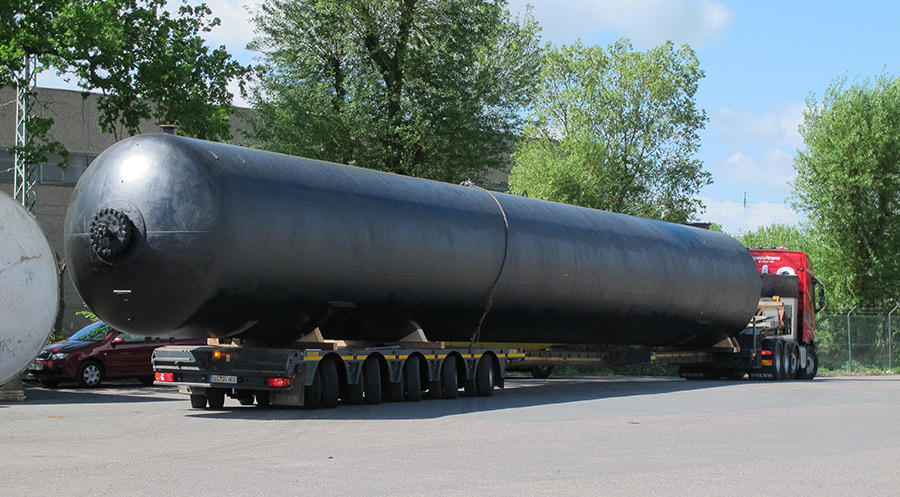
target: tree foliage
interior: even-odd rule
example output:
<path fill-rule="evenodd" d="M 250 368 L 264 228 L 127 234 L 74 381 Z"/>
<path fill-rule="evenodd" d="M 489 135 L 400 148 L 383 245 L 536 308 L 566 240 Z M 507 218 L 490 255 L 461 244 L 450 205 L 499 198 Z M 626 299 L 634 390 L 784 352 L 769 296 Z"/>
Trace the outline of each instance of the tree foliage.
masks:
<path fill-rule="evenodd" d="M 900 288 L 900 223 L 900 81 L 882 73 L 876 80 L 847 84 L 846 78 L 833 81 L 819 104 L 813 96 L 809 97 L 800 130 L 805 146 L 795 158 L 794 165 L 798 173 L 795 182 L 795 206 L 807 214 L 824 258 L 825 271 L 835 279 L 830 282 L 834 294 L 846 295 L 847 303 L 871 307 L 887 305 L 888 300 L 897 296 Z"/>
<path fill-rule="evenodd" d="M 536 80 L 539 62 L 538 27 L 529 12 L 521 19 L 512 19 L 503 0 L 387 0 L 379 3 L 362 0 L 270 0 L 263 3 L 253 19 L 261 34 L 250 46 L 264 54 L 263 64 L 252 100 L 258 112 L 257 137 L 265 148 L 291 154 L 334 161 L 404 174 L 456 182 L 467 179 L 480 180 L 488 169 L 500 167 L 514 135 L 521 127 L 520 111 L 527 103 Z"/>
<path fill-rule="evenodd" d="M 226 88 L 229 82 L 246 74 L 247 70 L 231 58 L 224 48 L 210 49 L 204 45 L 202 35 L 220 23 L 206 5 L 192 6 L 184 0 L 176 16 L 165 10 L 166 0 L 5 0 L 0 8 L 0 86 L 28 86 L 21 76 L 26 57 L 35 56 L 37 63 L 36 72 L 51 70 L 69 75 L 81 89 L 99 92 L 100 127 L 103 132 L 117 133 L 120 125 L 130 134 L 136 133 L 141 120 L 153 119 L 160 123 L 177 124 L 183 134 L 208 139 L 225 139 L 230 137 L 228 121 L 233 109 L 231 102 L 233 96 Z M 30 151 L 39 155 L 61 145 L 48 139 L 52 119 L 32 116 L 29 126 L 33 141 Z"/>
<path fill-rule="evenodd" d="M 510 177 L 511 191 L 541 198 L 669 221 L 684 222 L 694 217 L 703 207 L 694 197 L 701 187 L 711 182 L 709 173 L 703 170 L 701 161 L 693 157 L 700 145 L 698 132 L 707 122 L 706 112 L 696 106 L 695 97 L 699 81 L 704 75 L 694 52 L 687 44 L 677 49 L 671 41 L 645 52 L 635 51 L 628 40 L 622 39 L 607 48 L 577 44 L 548 50 L 544 55 L 539 92 L 522 141 L 511 158 L 514 164 Z"/>

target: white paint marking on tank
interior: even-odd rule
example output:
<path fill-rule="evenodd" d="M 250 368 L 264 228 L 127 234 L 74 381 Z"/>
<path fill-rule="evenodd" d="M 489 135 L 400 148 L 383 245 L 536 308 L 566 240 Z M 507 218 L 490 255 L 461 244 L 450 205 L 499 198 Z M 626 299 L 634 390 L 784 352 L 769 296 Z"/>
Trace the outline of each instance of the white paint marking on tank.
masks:
<path fill-rule="evenodd" d="M 217 160 L 219 159 L 217 155 L 211 150 L 208 150 L 208 151 L 212 156 L 213 158 Z"/>

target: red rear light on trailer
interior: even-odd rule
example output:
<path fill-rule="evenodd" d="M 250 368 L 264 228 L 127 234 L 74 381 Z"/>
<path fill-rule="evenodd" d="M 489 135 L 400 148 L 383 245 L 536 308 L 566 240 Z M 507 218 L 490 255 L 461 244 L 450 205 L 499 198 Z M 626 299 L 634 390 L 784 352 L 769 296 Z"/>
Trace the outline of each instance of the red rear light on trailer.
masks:
<path fill-rule="evenodd" d="M 772 351 L 770 350 L 761 350 L 760 354 L 764 356 L 768 356 L 772 355 Z"/>
<path fill-rule="evenodd" d="M 285 378 L 279 377 L 277 378 L 267 378 L 267 385 L 270 387 L 291 387 L 291 378 Z"/>
<path fill-rule="evenodd" d="M 162 382 L 174 382 L 174 373 L 155 373 L 155 381 Z"/>

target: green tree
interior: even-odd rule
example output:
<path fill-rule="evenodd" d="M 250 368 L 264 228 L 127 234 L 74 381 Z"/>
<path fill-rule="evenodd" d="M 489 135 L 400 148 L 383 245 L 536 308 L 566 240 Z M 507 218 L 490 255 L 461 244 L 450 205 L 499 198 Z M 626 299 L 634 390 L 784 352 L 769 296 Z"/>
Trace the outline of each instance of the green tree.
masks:
<path fill-rule="evenodd" d="M 709 173 L 703 170 L 701 161 L 693 157 L 700 145 L 698 132 L 707 122 L 706 112 L 696 107 L 695 96 L 699 81 L 704 75 L 694 52 L 688 45 L 677 48 L 670 42 L 644 52 L 634 51 L 628 39 L 621 39 L 605 50 L 601 47 L 576 44 L 548 50 L 544 55 L 539 92 L 522 141 L 512 156 L 514 165 L 509 179 L 511 191 L 551 200 L 676 222 L 684 222 L 693 218 L 704 206 L 694 197 L 701 187 L 711 182 Z"/>
<path fill-rule="evenodd" d="M 135 134 L 141 121 L 151 119 L 163 124 L 177 124 L 183 134 L 208 139 L 226 139 L 230 137 L 228 119 L 233 112 L 232 95 L 226 88 L 229 82 L 246 74 L 247 70 L 231 58 L 223 46 L 212 50 L 205 46 L 201 35 L 220 23 L 206 5 L 192 6 L 184 0 L 175 16 L 164 9 L 167 0 L 6 0 L 0 8 L 0 86 L 28 86 L 22 79 L 22 71 L 27 57 L 36 57 L 36 73 L 50 70 L 69 74 L 77 85 L 87 91 L 99 92 L 100 127 L 103 132 L 117 133 L 120 125 L 130 134 Z M 48 137 L 53 120 L 35 115 L 30 116 L 28 125 L 32 143 L 24 151 L 32 164 L 46 159 L 46 153 L 61 151 L 61 145 Z"/>
<path fill-rule="evenodd" d="M 754 231 L 741 234 L 735 237 L 739 241 L 747 247 L 753 246 L 766 247 L 778 247 L 783 246 L 791 250 L 803 251 L 809 254 L 815 249 L 814 242 L 810 233 L 805 225 L 772 224 L 772 225 L 759 227 Z"/>
<path fill-rule="evenodd" d="M 251 97 L 259 117 L 254 130 L 263 147 L 276 151 L 445 181 L 483 180 L 486 171 L 501 167 L 512 140 L 521 127 L 521 113 L 533 90 L 539 67 L 538 27 L 529 12 L 521 19 L 512 19 L 503 0 L 390 0 L 375 3 L 363 0 L 271 0 L 263 3 L 253 19 L 261 34 L 250 47 L 265 54 L 258 84 Z"/>
<path fill-rule="evenodd" d="M 897 297 L 900 286 L 900 202 L 900 80 L 883 74 L 873 81 L 868 80 L 847 85 L 846 77 L 831 82 L 820 104 L 813 96 L 809 97 L 800 130 L 805 146 L 795 158 L 794 165 L 798 173 L 795 182 L 795 207 L 806 213 L 820 249 L 827 256 L 822 262 L 829 276 L 832 294 L 843 297 L 843 305 L 858 304 L 867 307 L 886 306 L 889 299 Z"/>

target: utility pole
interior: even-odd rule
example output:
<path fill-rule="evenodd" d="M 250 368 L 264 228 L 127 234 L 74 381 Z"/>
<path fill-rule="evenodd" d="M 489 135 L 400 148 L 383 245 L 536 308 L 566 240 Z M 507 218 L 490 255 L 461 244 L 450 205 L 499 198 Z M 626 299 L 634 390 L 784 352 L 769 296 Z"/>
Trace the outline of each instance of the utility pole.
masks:
<path fill-rule="evenodd" d="M 28 136 L 26 126 L 27 121 L 34 104 L 36 81 L 36 74 L 35 70 L 36 58 L 32 55 L 26 55 L 22 72 L 17 87 L 16 120 L 15 145 L 20 151 L 28 142 Z M 35 201 L 35 193 L 34 165 L 27 163 L 25 156 L 17 151 L 15 155 L 14 176 L 14 199 L 19 202 L 29 211 L 33 209 Z"/>

